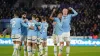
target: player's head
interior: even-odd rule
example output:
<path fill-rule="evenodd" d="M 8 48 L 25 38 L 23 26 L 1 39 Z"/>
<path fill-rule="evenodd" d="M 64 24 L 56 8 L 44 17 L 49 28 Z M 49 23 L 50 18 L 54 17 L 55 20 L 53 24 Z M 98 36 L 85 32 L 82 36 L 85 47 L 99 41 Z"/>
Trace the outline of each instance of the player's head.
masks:
<path fill-rule="evenodd" d="M 57 16 L 57 17 L 61 19 L 62 17 L 62 13 L 60 11 Z"/>
<path fill-rule="evenodd" d="M 32 16 L 32 20 L 35 20 L 36 15 L 34 13 Z"/>
<path fill-rule="evenodd" d="M 25 19 L 27 15 L 27 13 L 26 12 L 22 12 L 22 14 L 21 14 L 23 19 Z"/>
<path fill-rule="evenodd" d="M 39 22 L 39 18 L 37 16 L 36 21 Z"/>
<path fill-rule="evenodd" d="M 44 16 L 42 19 L 42 22 L 46 22 L 46 18 Z"/>
<path fill-rule="evenodd" d="M 68 9 L 64 8 L 62 11 L 63 15 L 67 15 L 68 13 Z"/>
<path fill-rule="evenodd" d="M 19 13 L 17 12 L 15 12 L 14 15 L 14 17 L 19 17 Z"/>
<path fill-rule="evenodd" d="M 29 16 L 26 18 L 30 21 L 33 19 L 31 18 L 33 17 Z"/>

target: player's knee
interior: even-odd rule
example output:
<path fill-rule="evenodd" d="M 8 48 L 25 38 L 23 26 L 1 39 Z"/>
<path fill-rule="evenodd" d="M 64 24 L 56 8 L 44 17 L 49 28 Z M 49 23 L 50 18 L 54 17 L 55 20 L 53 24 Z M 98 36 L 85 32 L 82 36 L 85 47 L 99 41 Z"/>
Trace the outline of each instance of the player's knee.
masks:
<path fill-rule="evenodd" d="M 16 44 L 16 41 L 13 41 L 14 44 Z"/>
<path fill-rule="evenodd" d="M 66 46 L 70 46 L 70 42 L 68 40 L 66 43 Z"/>
<path fill-rule="evenodd" d="M 45 45 L 45 43 L 43 41 L 42 44 L 43 48 Z"/>
<path fill-rule="evenodd" d="M 31 42 L 29 42 L 28 41 L 27 46 L 31 46 Z"/>
<path fill-rule="evenodd" d="M 64 42 L 60 42 L 60 46 L 63 47 L 64 46 Z"/>
<path fill-rule="evenodd" d="M 32 43 L 32 46 L 35 46 L 35 43 Z"/>
<path fill-rule="evenodd" d="M 45 48 L 47 46 L 47 42 L 45 42 L 44 45 Z"/>
<path fill-rule="evenodd" d="M 16 41 L 16 44 L 20 44 L 20 41 Z"/>
<path fill-rule="evenodd" d="M 28 42 L 24 41 L 24 45 L 27 45 L 27 43 Z"/>
<path fill-rule="evenodd" d="M 22 46 L 22 42 L 20 42 L 20 46 Z"/>

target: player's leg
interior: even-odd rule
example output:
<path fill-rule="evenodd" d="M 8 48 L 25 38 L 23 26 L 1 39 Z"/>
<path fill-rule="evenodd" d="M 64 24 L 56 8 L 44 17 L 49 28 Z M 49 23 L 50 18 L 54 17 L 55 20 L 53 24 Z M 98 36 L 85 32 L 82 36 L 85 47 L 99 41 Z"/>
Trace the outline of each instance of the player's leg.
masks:
<path fill-rule="evenodd" d="M 59 52 L 58 56 L 62 56 L 62 52 L 64 45 L 64 41 L 62 35 L 60 35 L 58 36 L 59 40 L 59 44 L 60 42 L 59 47 Z"/>
<path fill-rule="evenodd" d="M 66 35 L 65 39 L 66 43 L 66 56 L 69 56 L 70 50 L 70 32 L 68 32 L 64 35 Z"/>
<path fill-rule="evenodd" d="M 44 39 L 40 38 L 40 42 L 39 49 L 40 56 L 44 55 L 43 54 L 43 46 L 42 42 L 43 44 L 43 40 Z"/>
<path fill-rule="evenodd" d="M 12 56 L 16 55 L 17 53 L 16 45 L 16 41 L 13 41 L 13 48 L 14 48 Z"/>
<path fill-rule="evenodd" d="M 22 40 L 19 45 L 19 47 L 18 50 L 19 48 L 18 54 L 20 55 L 22 43 Z"/>
<path fill-rule="evenodd" d="M 34 36 L 32 38 L 32 56 L 34 56 L 35 55 L 36 47 L 37 38 L 38 37 Z"/>
<path fill-rule="evenodd" d="M 70 41 L 66 41 L 66 56 L 69 56 L 70 50 Z"/>
<path fill-rule="evenodd" d="M 23 39 L 24 36 L 22 34 L 20 40 L 21 38 L 21 41 L 19 45 L 19 49 L 18 53 L 20 54 L 22 45 Z"/>
<path fill-rule="evenodd" d="M 55 36 L 53 33 L 53 37 L 54 49 L 54 55 L 57 56 L 57 43 L 58 39 L 56 34 Z"/>
<path fill-rule="evenodd" d="M 45 48 L 45 52 L 44 56 L 48 56 L 48 48 L 47 43 L 47 39 L 44 39 L 43 44 L 44 50 Z"/>
<path fill-rule="evenodd" d="M 24 56 L 27 56 L 27 37 L 25 35 L 24 42 Z"/>
<path fill-rule="evenodd" d="M 17 52 L 18 56 L 20 56 L 20 51 L 21 39 L 21 35 L 20 34 L 16 34 L 16 39 L 17 37 L 16 42 L 16 48 L 18 49 Z"/>
<path fill-rule="evenodd" d="M 27 46 L 28 56 L 32 56 L 32 37 L 28 37 L 27 40 Z"/>
<path fill-rule="evenodd" d="M 13 48 L 14 48 L 12 56 L 15 56 L 17 52 L 16 45 L 15 35 L 11 35 L 11 36 L 13 43 Z"/>
<path fill-rule="evenodd" d="M 37 48 L 38 56 L 40 56 L 39 49 L 40 42 L 40 38 L 38 36 L 37 41 L 37 45 L 36 43 L 37 47 L 36 45 Z"/>

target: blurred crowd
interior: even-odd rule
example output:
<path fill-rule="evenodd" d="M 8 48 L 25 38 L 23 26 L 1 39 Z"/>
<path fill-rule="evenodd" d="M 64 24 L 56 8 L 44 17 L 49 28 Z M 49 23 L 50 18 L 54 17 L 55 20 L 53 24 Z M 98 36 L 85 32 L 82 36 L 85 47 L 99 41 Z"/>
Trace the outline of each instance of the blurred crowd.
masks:
<path fill-rule="evenodd" d="M 98 15 L 100 15 L 100 3 L 99 3 L 100 1 L 98 0 L 53 0 L 55 1 L 51 0 L 44 0 L 44 3 L 47 4 L 60 4 L 60 5 L 59 9 L 57 6 L 56 9 L 58 11 L 60 11 L 64 8 L 72 7 L 78 12 L 78 16 L 77 16 L 73 18 L 72 17 L 71 24 L 71 29 L 72 27 L 71 32 L 71 36 L 85 36 L 98 35 L 100 32 L 100 18 L 98 18 Z M 16 1 L 15 0 L 11 3 L 12 2 L 8 2 L 4 0 L 2 0 L 0 3 L 0 19 L 11 19 L 13 16 L 13 12 L 18 11 L 19 11 L 19 13 L 22 11 L 27 11 L 28 16 L 29 15 L 32 14 L 36 14 L 38 16 L 42 16 L 47 18 L 48 19 L 53 9 L 54 8 L 50 9 L 49 7 L 45 8 L 40 7 L 42 8 L 31 7 L 19 6 L 18 8 L 14 8 L 13 5 Z M 47 20 L 48 24 L 49 22 L 48 35 L 52 35 L 53 28 L 52 23 L 52 21 L 51 20 Z"/>

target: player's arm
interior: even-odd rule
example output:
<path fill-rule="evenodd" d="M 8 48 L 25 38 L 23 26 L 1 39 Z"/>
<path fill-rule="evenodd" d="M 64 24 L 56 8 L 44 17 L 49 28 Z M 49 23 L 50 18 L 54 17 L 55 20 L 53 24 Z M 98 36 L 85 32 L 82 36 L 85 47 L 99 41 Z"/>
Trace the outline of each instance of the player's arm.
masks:
<path fill-rule="evenodd" d="M 26 27 L 28 27 L 28 26 L 25 22 L 25 21 L 21 19 L 21 25 L 22 25 Z"/>
<path fill-rule="evenodd" d="M 51 23 L 54 25 L 56 25 L 56 22 Z"/>
<path fill-rule="evenodd" d="M 49 25 L 47 22 L 47 27 L 48 29 Z"/>
<path fill-rule="evenodd" d="M 2 32 L 3 36 L 5 36 L 8 32 L 10 35 L 11 29 L 11 27 L 10 27 L 6 29 Z"/>
<path fill-rule="evenodd" d="M 50 16 L 50 19 L 53 20 L 54 20 L 53 14 L 55 13 L 56 9 L 53 9 L 53 11 Z"/>
<path fill-rule="evenodd" d="M 69 10 L 73 10 L 71 11 L 75 14 L 71 14 L 72 17 L 76 16 L 78 14 L 73 8 L 69 7 Z"/>
<path fill-rule="evenodd" d="M 38 23 L 38 26 L 37 26 L 40 31 L 41 28 L 41 23 Z"/>
<path fill-rule="evenodd" d="M 38 26 L 38 30 L 41 30 L 41 26 Z"/>
<path fill-rule="evenodd" d="M 28 23 L 28 19 L 24 19 L 24 23 Z"/>
<path fill-rule="evenodd" d="M 21 20 L 21 24 L 26 27 L 33 30 L 35 28 L 32 26 L 27 26 L 29 25 L 24 22 L 26 21 Z M 28 21 L 27 22 L 28 24 Z"/>

